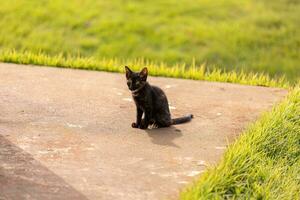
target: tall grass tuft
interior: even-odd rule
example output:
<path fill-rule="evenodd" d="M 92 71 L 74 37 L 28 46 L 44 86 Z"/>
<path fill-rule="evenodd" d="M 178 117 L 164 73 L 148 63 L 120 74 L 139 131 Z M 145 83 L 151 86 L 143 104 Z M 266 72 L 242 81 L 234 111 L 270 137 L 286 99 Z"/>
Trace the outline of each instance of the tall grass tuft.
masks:
<path fill-rule="evenodd" d="M 242 134 L 238 140 L 229 147 L 222 160 L 216 167 L 212 167 L 200 177 L 200 179 L 181 193 L 181 200 L 204 199 L 204 200 L 213 199 L 258 199 L 283 200 L 300 199 L 300 103 L 300 87 L 298 86 L 291 92 L 284 102 L 274 108 L 271 112 L 267 113 L 258 121 Z"/>
<path fill-rule="evenodd" d="M 146 65 L 149 69 L 150 75 L 155 76 L 159 76 L 188 79 L 212 81 L 235 83 L 250 85 L 273 87 L 279 87 L 288 88 L 290 84 L 289 84 L 284 77 L 278 78 L 277 79 L 271 78 L 268 75 L 255 73 L 236 72 L 234 71 L 226 72 L 223 70 L 215 68 L 210 70 L 206 69 L 205 64 L 198 66 L 193 63 L 190 67 L 184 64 L 178 64 L 171 66 L 169 66 L 162 62 L 158 64 L 142 59 L 124 60 L 126 59 L 99 59 L 91 57 L 87 58 L 85 57 L 64 56 L 61 54 L 54 56 L 50 56 L 43 53 L 32 53 L 27 51 L 19 52 L 12 50 L 7 50 L 5 51 L 0 51 L 0 61 L 10 63 L 27 64 L 57 67 L 103 71 L 124 73 L 124 65 L 128 65 L 134 70 L 139 70 Z"/>

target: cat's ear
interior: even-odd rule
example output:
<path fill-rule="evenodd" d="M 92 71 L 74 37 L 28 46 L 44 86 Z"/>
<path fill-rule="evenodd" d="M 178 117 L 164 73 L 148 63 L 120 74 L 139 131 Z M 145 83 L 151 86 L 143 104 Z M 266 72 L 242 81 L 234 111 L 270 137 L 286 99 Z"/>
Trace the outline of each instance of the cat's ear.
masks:
<path fill-rule="evenodd" d="M 125 66 L 126 76 L 127 79 L 131 76 L 132 72 L 128 66 Z"/>
<path fill-rule="evenodd" d="M 139 74 L 140 78 L 145 81 L 146 81 L 148 73 L 148 69 L 145 67 L 144 67 Z"/>

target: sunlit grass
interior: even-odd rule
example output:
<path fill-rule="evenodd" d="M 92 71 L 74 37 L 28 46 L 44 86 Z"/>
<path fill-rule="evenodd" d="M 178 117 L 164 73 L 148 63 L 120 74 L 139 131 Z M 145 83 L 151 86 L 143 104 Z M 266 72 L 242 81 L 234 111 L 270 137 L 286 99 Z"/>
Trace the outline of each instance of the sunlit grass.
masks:
<path fill-rule="evenodd" d="M 270 78 L 268 75 L 253 73 L 236 72 L 234 71 L 226 72 L 216 68 L 208 70 L 207 69 L 204 64 L 198 66 L 194 64 L 190 66 L 182 64 L 171 66 L 169 66 L 164 63 L 157 64 L 141 59 L 131 60 L 109 59 L 99 59 L 91 58 L 66 56 L 60 55 L 54 56 L 50 56 L 40 53 L 21 52 L 11 51 L 0 51 L 0 61 L 5 62 L 24 64 L 42 65 L 49 66 L 69 68 L 115 72 L 124 72 L 124 66 L 126 65 L 130 66 L 133 70 L 137 71 L 146 66 L 149 68 L 149 74 L 153 76 L 159 76 L 179 78 L 201 80 L 224 82 L 263 86 L 274 87 L 281 87 L 285 88 L 289 87 L 289 83 L 284 78 L 274 79 Z"/>
<path fill-rule="evenodd" d="M 13 0 L 11 1 L 1 1 L 0 12 L 0 49 L 21 51 L 25 50 L 35 53 L 42 52 L 48 55 L 54 56 L 59 54 L 86 57 L 133 60 L 139 58 L 157 62 L 166 62 L 170 67 L 178 63 L 186 63 L 189 67 L 194 61 L 197 66 L 206 63 L 206 69 L 220 68 L 228 71 L 263 72 L 273 77 L 284 75 L 292 81 L 300 77 L 300 31 L 299 27 L 300 11 L 300 1 L 294 0 L 212 0 L 145 0 L 141 1 L 135 0 L 130 1 L 114 0 L 87 0 L 83 1 L 75 0 L 66 1 L 58 0 L 45 1 L 37 0 Z"/>
<path fill-rule="evenodd" d="M 181 195 L 181 200 L 190 200 L 199 199 L 203 200 L 216 199 L 256 199 L 283 200 L 300 199 L 300 103 L 300 88 L 296 87 L 289 95 L 284 102 L 274 108 L 271 112 L 266 114 L 258 121 L 245 131 L 236 142 L 229 147 L 222 160 L 216 167 L 212 167 L 201 176 L 199 180 L 185 190 Z"/>

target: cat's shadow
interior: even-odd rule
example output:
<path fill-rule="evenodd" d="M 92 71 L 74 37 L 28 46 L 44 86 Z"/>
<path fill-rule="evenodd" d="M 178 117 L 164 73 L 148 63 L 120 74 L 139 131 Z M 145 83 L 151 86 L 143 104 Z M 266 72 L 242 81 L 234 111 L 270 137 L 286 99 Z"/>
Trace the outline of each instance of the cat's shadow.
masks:
<path fill-rule="evenodd" d="M 172 126 L 171 127 L 161 128 L 146 129 L 145 131 L 146 131 L 148 135 L 151 139 L 154 144 L 168 146 L 179 148 L 181 147 L 176 144 L 175 144 L 173 140 L 177 138 L 182 136 L 181 130 L 178 129 Z"/>

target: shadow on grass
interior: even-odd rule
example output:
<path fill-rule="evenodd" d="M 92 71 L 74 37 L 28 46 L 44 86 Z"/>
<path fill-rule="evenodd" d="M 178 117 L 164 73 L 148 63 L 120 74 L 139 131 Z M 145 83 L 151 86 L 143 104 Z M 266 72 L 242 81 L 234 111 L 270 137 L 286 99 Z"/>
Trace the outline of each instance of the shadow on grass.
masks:
<path fill-rule="evenodd" d="M 159 145 L 169 146 L 177 148 L 181 148 L 172 141 L 175 139 L 182 136 L 181 130 L 178 129 L 172 126 L 171 127 L 163 128 L 146 129 L 145 131 L 146 131 L 149 137 L 151 137 L 153 143 Z"/>
<path fill-rule="evenodd" d="M 31 155 L 27 153 L 23 150 L 12 143 L 10 141 L 0 134 L 0 199 L 9 199 L 13 200 L 24 199 L 41 199 L 46 200 L 50 199 L 61 200 L 87 200 L 87 198 L 70 185 L 57 175 L 44 166 L 38 161 L 34 159 Z"/>

